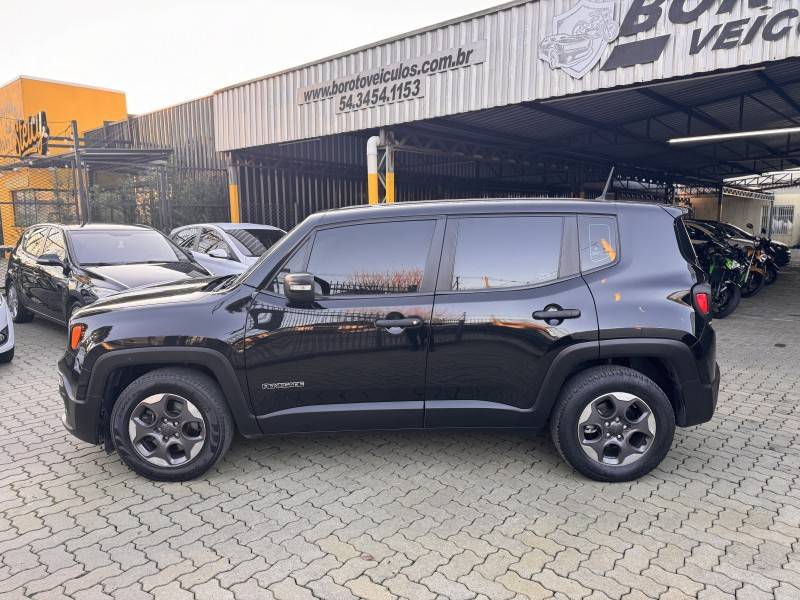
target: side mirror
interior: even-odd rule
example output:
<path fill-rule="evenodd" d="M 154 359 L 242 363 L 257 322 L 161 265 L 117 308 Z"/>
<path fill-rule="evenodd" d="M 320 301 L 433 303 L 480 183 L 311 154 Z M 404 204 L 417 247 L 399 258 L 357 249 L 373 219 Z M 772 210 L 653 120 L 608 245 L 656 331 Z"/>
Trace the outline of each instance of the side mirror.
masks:
<path fill-rule="evenodd" d="M 208 252 L 208 256 L 215 258 L 222 259 L 229 259 L 230 257 L 227 251 L 221 248 L 214 248 Z"/>
<path fill-rule="evenodd" d="M 761 229 L 761 234 L 764 235 L 767 233 L 767 230 L 764 228 Z"/>
<path fill-rule="evenodd" d="M 747 222 L 746 227 L 751 230 L 755 228 L 754 227 L 752 223 L 748 223 Z"/>
<path fill-rule="evenodd" d="M 37 259 L 37 264 L 44 266 L 64 266 L 62 261 L 56 254 L 50 253 L 40 255 Z"/>
<path fill-rule="evenodd" d="M 284 293 L 288 301 L 293 304 L 307 305 L 313 303 L 315 298 L 315 284 L 313 275 L 306 273 L 288 273 L 283 280 Z"/>

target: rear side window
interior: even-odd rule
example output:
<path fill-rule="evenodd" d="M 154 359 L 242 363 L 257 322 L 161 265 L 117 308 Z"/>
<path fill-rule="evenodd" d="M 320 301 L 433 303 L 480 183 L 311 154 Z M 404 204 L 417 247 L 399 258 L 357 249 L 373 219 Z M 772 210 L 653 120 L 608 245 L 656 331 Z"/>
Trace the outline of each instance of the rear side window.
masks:
<path fill-rule="evenodd" d="M 318 286 L 317 292 L 327 296 L 348 295 L 375 295 L 419 292 L 423 280 L 427 258 L 435 229 L 435 220 L 411 220 L 393 222 L 360 224 L 320 230 L 316 234 L 307 269 L 314 276 Z"/>
<path fill-rule="evenodd" d="M 619 254 L 619 249 L 616 217 L 609 216 L 590 216 L 584 215 L 579 217 L 580 262 L 581 271 L 585 272 L 604 267 L 616 262 Z"/>
<path fill-rule="evenodd" d="M 687 231 L 687 227 L 682 218 L 678 217 L 674 223 L 676 236 L 681 254 L 688 263 L 697 264 L 697 257 L 691 240 Z"/>
<path fill-rule="evenodd" d="M 508 216 L 504 217 L 469 217 L 448 219 L 448 239 L 455 239 L 455 251 L 449 290 L 458 291 L 521 287 L 541 284 L 558 278 L 562 243 L 564 218 L 554 216 Z"/>

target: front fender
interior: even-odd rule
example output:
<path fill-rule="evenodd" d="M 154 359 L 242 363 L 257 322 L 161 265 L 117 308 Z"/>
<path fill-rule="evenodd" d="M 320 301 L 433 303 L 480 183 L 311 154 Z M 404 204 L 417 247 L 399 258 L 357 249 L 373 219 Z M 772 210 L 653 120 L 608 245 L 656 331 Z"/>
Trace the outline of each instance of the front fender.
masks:
<path fill-rule="evenodd" d="M 97 358 L 92 368 L 86 391 L 87 402 L 99 408 L 104 405 L 106 389 L 113 371 L 120 368 L 144 365 L 157 367 L 163 365 L 200 366 L 211 372 L 219 383 L 240 433 L 246 437 L 260 434 L 260 430 L 251 409 L 247 398 L 229 361 L 218 351 L 207 348 L 165 347 L 142 347 L 138 348 L 114 350 Z"/>

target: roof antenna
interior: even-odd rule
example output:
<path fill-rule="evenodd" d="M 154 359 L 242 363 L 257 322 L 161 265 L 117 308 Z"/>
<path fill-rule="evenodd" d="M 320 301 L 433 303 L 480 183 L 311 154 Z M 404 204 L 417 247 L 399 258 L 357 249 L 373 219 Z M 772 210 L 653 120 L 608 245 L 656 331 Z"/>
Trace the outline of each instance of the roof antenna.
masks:
<path fill-rule="evenodd" d="M 606 196 L 608 192 L 611 185 L 615 169 L 615 166 L 612 165 L 611 170 L 609 174 L 604 188 L 601 195 L 595 199 L 597 200 L 604 201 L 606 200 Z"/>

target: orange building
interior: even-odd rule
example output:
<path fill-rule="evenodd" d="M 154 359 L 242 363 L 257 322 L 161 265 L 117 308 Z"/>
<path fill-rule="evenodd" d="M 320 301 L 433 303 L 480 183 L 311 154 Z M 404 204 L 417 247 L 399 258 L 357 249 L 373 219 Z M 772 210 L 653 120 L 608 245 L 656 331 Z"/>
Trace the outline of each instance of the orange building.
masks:
<path fill-rule="evenodd" d="M 77 121 L 79 135 L 103 125 L 104 121 L 119 121 L 127 118 L 126 98 L 124 92 L 22 76 L 0 87 L 0 245 L 14 245 L 24 228 L 36 222 L 70 220 L 76 216 L 75 182 L 72 169 L 64 168 L 35 169 L 27 167 L 17 154 L 16 133 L 18 122 L 44 111 L 46 115 L 50 138 L 71 136 L 71 121 Z M 69 152 L 69 148 L 59 148 L 54 146 L 69 144 L 63 141 L 51 143 L 47 153 L 51 155 Z"/>

